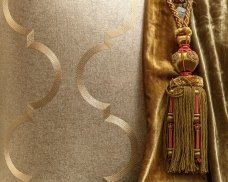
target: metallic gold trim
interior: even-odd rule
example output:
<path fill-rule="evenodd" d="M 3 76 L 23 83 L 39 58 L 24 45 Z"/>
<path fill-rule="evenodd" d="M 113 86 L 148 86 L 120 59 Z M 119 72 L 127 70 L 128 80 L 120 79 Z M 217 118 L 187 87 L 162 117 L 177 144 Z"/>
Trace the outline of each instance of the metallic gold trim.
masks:
<path fill-rule="evenodd" d="M 16 118 L 12 125 L 8 128 L 7 133 L 4 140 L 4 154 L 6 162 L 7 165 L 12 174 L 17 178 L 24 182 L 27 182 L 31 180 L 32 178 L 32 176 L 25 174 L 18 170 L 13 163 L 10 156 L 9 149 L 9 145 L 11 137 L 15 130 L 22 124 L 26 122 L 27 122 L 31 121 L 32 115 L 34 111 L 31 107 L 28 107 L 26 111 L 21 115 Z"/>
<path fill-rule="evenodd" d="M 86 64 L 87 64 L 94 55 L 102 51 L 106 50 L 111 49 L 111 41 L 112 39 L 121 35 L 128 31 L 133 25 L 136 15 L 136 0 L 131 0 L 131 12 L 129 16 L 124 23 L 120 26 L 111 31 L 105 33 L 104 38 L 104 42 L 100 43 L 99 43 L 85 53 L 78 64 L 76 70 L 76 80 L 78 88 L 82 96 L 85 100 L 87 102 L 92 106 L 102 111 L 104 115 L 104 121 L 112 123 L 120 127 L 128 136 L 130 140 L 131 144 L 131 157 L 129 161 L 126 166 L 119 171 L 112 175 L 107 177 L 104 177 L 105 180 L 109 182 L 115 182 L 120 180 L 121 179 L 128 173 L 132 170 L 136 163 L 137 159 L 137 140 L 135 135 L 128 123 L 121 119 L 111 114 L 110 108 L 110 104 L 102 102 L 94 98 L 89 92 L 86 87 L 84 83 L 84 73 Z"/>
<path fill-rule="evenodd" d="M 110 116 L 104 121 L 109 122 L 120 127 L 126 133 L 130 140 L 131 148 L 131 157 L 129 163 L 118 172 L 110 176 L 106 177 L 104 177 L 105 180 L 109 182 L 114 182 L 118 181 L 122 178 L 128 173 L 129 173 L 136 164 L 137 160 L 137 139 L 132 129 L 129 125 L 128 123 L 127 123 L 123 120 L 115 116 L 110 114 Z"/>
<path fill-rule="evenodd" d="M 34 30 L 31 30 L 18 24 L 13 18 L 10 13 L 8 5 L 8 0 L 3 0 L 3 12 L 6 20 L 8 24 L 12 29 L 18 33 L 23 35 L 26 36 L 27 40 L 27 47 L 30 48 L 34 49 L 44 54 L 48 58 L 51 63 L 54 70 L 54 79 L 53 84 L 49 92 L 42 98 L 36 101 L 34 101 L 30 103 L 29 102 L 25 111 L 22 115 L 18 116 L 10 127 L 8 128 L 7 133 L 4 140 L 4 153 L 7 166 L 14 176 L 24 182 L 29 182 L 32 178 L 32 176 L 23 173 L 16 168 L 11 159 L 9 152 L 9 147 L 10 139 L 13 133 L 17 128 L 19 126 L 24 123 L 29 122 L 30 122 L 32 118 L 32 114 L 34 113 L 36 109 L 43 107 L 49 103 L 55 96 L 58 92 L 61 80 L 61 67 L 58 59 L 54 53 L 47 46 L 42 43 L 38 42 L 34 40 Z"/>
<path fill-rule="evenodd" d="M 204 83 L 203 85 L 203 78 L 199 76 L 195 75 L 192 75 L 188 76 L 179 76 L 175 78 L 170 81 L 170 88 L 174 88 L 180 86 L 192 86 L 203 87 Z"/>

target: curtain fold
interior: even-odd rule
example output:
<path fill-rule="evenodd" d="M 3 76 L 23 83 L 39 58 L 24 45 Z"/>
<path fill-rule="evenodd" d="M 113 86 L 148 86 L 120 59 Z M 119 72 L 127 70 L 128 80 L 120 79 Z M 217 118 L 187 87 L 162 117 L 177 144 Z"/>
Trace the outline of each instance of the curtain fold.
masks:
<path fill-rule="evenodd" d="M 146 0 L 145 5 L 144 36 L 144 50 L 143 54 L 144 66 L 144 74 L 145 96 L 147 108 L 148 131 L 147 138 L 147 142 L 143 160 L 139 182 L 161 182 L 166 181 L 171 182 L 206 181 L 221 182 L 228 181 L 224 172 L 228 170 L 226 165 L 227 163 L 227 124 L 228 118 L 227 109 L 228 75 L 225 69 L 227 65 L 226 60 L 228 56 L 228 25 L 227 2 L 224 0 L 218 0 L 212 1 L 204 0 L 194 2 L 194 8 L 191 20 L 191 27 L 193 31 L 192 44 L 192 49 L 196 51 L 200 58 L 200 64 L 197 71 L 199 75 L 203 77 L 208 95 L 209 107 L 209 160 L 210 172 L 208 176 L 192 175 L 181 175 L 167 174 L 164 166 L 163 145 L 163 123 L 167 106 L 167 99 L 165 95 L 165 91 L 170 79 L 178 74 L 173 70 L 170 62 L 172 53 L 177 50 L 177 46 L 174 35 L 174 32 L 176 28 L 174 20 L 168 7 L 166 1 L 150 0 Z"/>

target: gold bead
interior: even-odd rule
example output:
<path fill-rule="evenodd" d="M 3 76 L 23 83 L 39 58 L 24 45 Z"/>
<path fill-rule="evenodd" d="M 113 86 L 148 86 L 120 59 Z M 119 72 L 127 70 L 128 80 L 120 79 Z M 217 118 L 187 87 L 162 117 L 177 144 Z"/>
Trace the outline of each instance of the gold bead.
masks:
<path fill-rule="evenodd" d="M 190 51 L 185 52 L 181 52 L 179 51 L 173 54 L 172 59 L 172 64 L 177 72 L 180 73 L 184 71 L 189 71 L 193 72 L 199 63 L 199 58 L 195 51 L 190 50 Z"/>
<path fill-rule="evenodd" d="M 167 152 L 169 157 L 171 157 L 173 153 L 173 148 L 167 148 Z"/>
<path fill-rule="evenodd" d="M 195 157 L 196 157 L 200 156 L 200 152 L 196 152 L 194 153 Z"/>
<path fill-rule="evenodd" d="M 173 116 L 169 115 L 167 117 L 167 121 L 169 122 L 173 122 Z"/>

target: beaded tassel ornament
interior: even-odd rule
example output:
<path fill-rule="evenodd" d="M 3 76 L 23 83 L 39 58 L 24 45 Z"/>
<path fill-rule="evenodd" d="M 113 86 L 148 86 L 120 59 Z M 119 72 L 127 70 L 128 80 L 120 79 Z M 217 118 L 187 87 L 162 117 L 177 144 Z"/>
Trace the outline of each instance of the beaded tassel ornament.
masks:
<path fill-rule="evenodd" d="M 169 99 L 169 105 L 167 119 L 165 122 L 165 135 L 167 166 L 167 171 L 171 173 L 199 173 L 203 174 L 208 172 L 207 147 L 207 98 L 205 90 L 203 88 L 203 79 L 196 75 L 191 75 L 199 63 L 199 58 L 195 51 L 191 51 L 190 44 L 192 32 L 188 26 L 192 7 L 192 0 L 167 0 L 167 3 L 174 17 L 177 26 L 176 37 L 179 48 L 177 52 L 172 55 L 172 65 L 179 74 L 179 76 L 171 80 L 167 92 Z"/>

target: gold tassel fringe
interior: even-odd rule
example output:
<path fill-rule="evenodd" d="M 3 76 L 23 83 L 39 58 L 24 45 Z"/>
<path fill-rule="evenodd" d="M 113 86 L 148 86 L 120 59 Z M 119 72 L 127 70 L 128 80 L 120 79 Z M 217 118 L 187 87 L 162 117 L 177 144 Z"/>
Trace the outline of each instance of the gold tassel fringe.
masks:
<path fill-rule="evenodd" d="M 168 172 L 173 173 L 199 173 L 204 174 L 208 172 L 207 149 L 207 97 L 204 89 L 200 85 L 194 86 L 187 84 L 181 84 L 177 85 L 171 89 L 171 92 L 168 92 L 169 96 L 173 98 L 173 111 L 172 115 L 173 119 L 173 148 L 167 156 L 168 158 Z M 199 97 L 198 105 L 199 109 L 199 122 L 201 127 L 200 130 L 200 150 L 196 151 L 195 148 L 195 130 L 194 126 L 195 106 L 195 97 L 196 91 Z M 167 128 L 165 135 L 165 143 L 167 143 L 168 130 Z M 196 162 L 196 154 L 200 156 L 200 162 Z M 168 124 L 166 120 L 166 128 Z"/>

